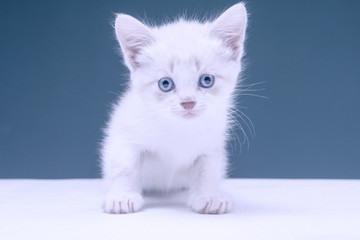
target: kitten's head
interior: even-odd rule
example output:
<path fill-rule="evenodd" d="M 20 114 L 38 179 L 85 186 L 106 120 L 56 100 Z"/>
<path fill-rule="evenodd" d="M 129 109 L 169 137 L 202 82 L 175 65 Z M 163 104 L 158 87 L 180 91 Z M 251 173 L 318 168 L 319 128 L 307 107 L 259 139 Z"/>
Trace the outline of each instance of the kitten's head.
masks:
<path fill-rule="evenodd" d="M 148 107 L 159 114 L 171 117 L 193 119 L 199 116 L 205 116 L 208 112 L 216 113 L 228 108 L 241 68 L 240 60 L 242 56 L 247 22 L 247 14 L 244 4 L 240 3 L 231 7 L 212 22 L 201 23 L 194 20 L 190 21 L 181 19 L 173 23 L 157 27 L 149 27 L 131 16 L 122 14 L 117 15 L 115 26 L 117 38 L 120 44 L 126 66 L 130 69 L 131 76 L 131 89 L 135 91 Z"/>

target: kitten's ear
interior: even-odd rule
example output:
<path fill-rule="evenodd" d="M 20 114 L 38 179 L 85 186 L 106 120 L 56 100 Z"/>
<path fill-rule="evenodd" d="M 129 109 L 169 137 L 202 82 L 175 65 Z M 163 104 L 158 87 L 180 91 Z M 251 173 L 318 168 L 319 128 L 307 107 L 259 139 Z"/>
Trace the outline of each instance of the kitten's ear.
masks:
<path fill-rule="evenodd" d="M 210 34 L 218 38 L 220 38 L 224 45 L 228 48 L 233 52 L 233 59 L 239 61 L 243 54 L 243 49 L 244 45 L 247 22 L 247 14 L 246 9 L 243 3 L 238 3 L 229 8 L 216 19 L 211 23 L 210 30 Z"/>
<path fill-rule="evenodd" d="M 138 55 L 141 53 L 143 47 L 151 44 L 154 40 L 149 28 L 142 23 L 138 20 L 128 15 L 124 14 L 118 14 L 115 21 L 115 27 L 116 35 L 118 40 L 124 57 L 125 63 L 130 70 L 133 70 L 140 66 L 139 62 L 137 60 Z"/>

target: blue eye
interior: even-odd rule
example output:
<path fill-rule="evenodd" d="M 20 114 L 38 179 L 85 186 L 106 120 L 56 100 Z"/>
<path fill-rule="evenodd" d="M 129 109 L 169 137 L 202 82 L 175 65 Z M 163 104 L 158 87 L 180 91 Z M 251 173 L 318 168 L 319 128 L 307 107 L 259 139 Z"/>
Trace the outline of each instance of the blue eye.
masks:
<path fill-rule="evenodd" d="M 165 78 L 161 78 L 158 82 L 159 87 L 162 91 L 166 92 L 171 91 L 174 87 L 174 82 L 172 81 L 173 80 L 167 77 L 163 77 Z"/>
<path fill-rule="evenodd" d="M 213 75 L 209 74 L 205 74 L 201 76 L 200 75 L 199 84 L 200 86 L 204 88 L 209 88 L 214 84 L 215 78 Z"/>

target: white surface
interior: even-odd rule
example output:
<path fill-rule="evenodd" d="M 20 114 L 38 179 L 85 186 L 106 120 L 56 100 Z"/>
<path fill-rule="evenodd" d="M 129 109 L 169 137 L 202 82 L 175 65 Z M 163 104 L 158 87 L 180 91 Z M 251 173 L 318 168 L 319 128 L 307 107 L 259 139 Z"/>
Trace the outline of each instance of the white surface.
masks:
<path fill-rule="evenodd" d="M 222 215 L 202 215 L 191 212 L 185 205 L 184 194 L 168 197 L 159 198 L 149 197 L 145 198 L 145 208 L 139 213 L 124 215 L 113 215 L 103 214 L 101 210 L 102 188 L 100 180 L 0 180 L 0 240 L 17 239 L 99 239 L 103 240 L 114 239 L 122 239 L 126 240 L 135 239 L 225 239 L 242 239 L 246 240 L 257 239 L 292 239 L 337 239 L 341 240 L 360 239 L 360 180 L 243 180 L 227 180 L 224 184 L 224 188 L 233 196 L 235 207 L 233 213 Z"/>

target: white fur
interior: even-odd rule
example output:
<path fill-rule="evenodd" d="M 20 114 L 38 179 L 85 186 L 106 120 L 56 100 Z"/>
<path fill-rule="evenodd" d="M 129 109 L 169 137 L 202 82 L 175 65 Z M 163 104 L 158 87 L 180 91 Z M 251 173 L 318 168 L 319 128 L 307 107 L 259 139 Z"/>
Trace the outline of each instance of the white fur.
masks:
<path fill-rule="evenodd" d="M 126 65 L 130 71 L 131 77 L 130 87 L 114 106 L 105 134 L 102 151 L 103 175 L 107 188 L 107 192 L 104 203 L 104 211 L 110 213 L 127 213 L 137 211 L 143 206 L 142 189 L 166 190 L 184 188 L 190 188 L 189 206 L 195 211 L 201 213 L 224 213 L 230 210 L 231 202 L 221 192 L 220 186 L 221 179 L 225 177 L 227 164 L 226 149 L 227 132 L 229 125 L 229 110 L 232 105 L 232 98 L 241 68 L 240 62 L 243 50 L 247 17 L 244 5 L 240 3 L 230 8 L 212 22 L 201 23 L 197 21 L 189 21 L 181 19 L 173 23 L 158 27 L 148 27 L 129 15 L 119 14 L 115 22 L 116 34 L 121 47 Z M 169 92 L 163 92 L 159 89 L 158 80 L 164 77 L 169 77 L 175 82 L 175 89 Z M 215 76 L 215 84 L 210 88 L 201 88 L 198 83 L 201 74 L 211 74 Z M 197 102 L 190 117 L 184 115 L 186 111 L 179 103 L 190 101 Z"/>

